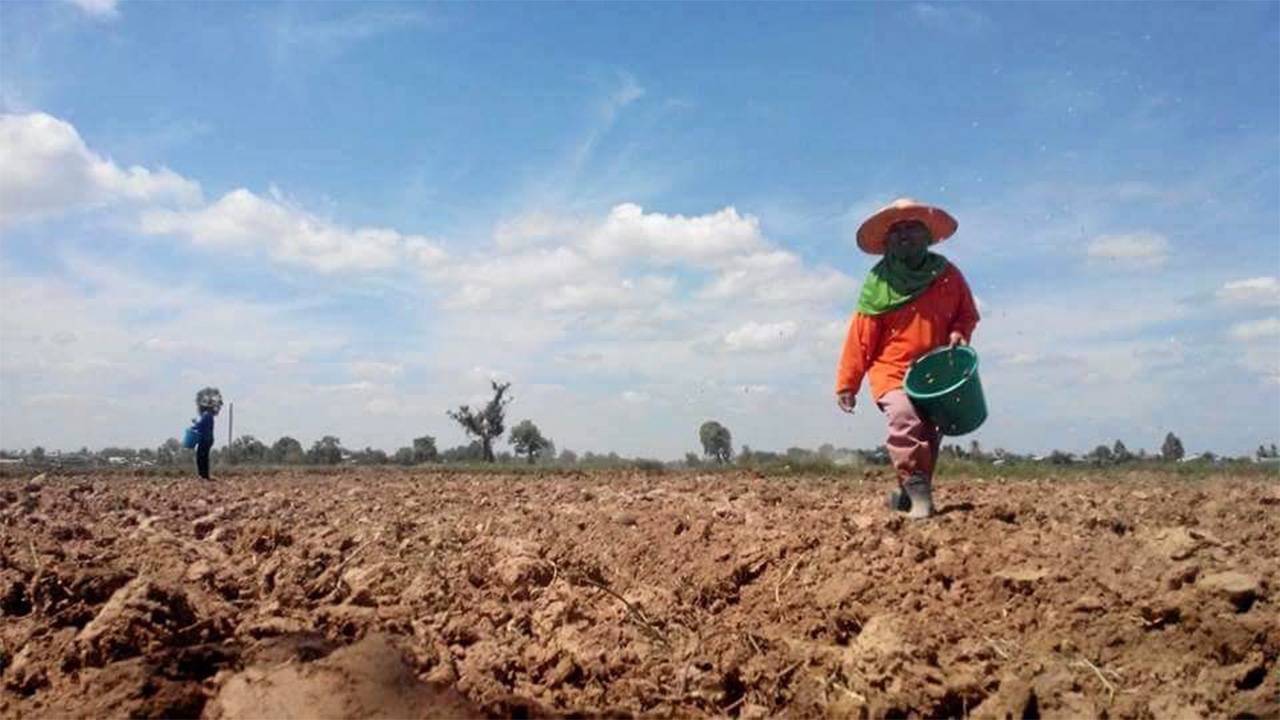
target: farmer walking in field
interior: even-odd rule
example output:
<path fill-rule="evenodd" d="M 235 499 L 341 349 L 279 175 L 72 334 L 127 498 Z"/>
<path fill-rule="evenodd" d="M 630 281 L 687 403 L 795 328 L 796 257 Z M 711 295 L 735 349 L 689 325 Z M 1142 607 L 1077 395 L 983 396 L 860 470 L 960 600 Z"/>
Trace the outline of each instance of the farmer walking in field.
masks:
<path fill-rule="evenodd" d="M 883 256 L 866 275 L 839 362 L 836 384 L 837 403 L 842 410 L 852 414 L 864 376 L 869 376 L 872 397 L 888 421 L 887 448 L 900 485 L 889 497 L 890 509 L 908 512 L 910 518 L 924 518 L 933 515 L 932 482 L 941 442 L 940 430 L 922 417 L 902 387 L 912 361 L 942 346 L 967 345 L 979 318 L 972 294 L 959 269 L 929 247 L 953 235 L 959 223 L 945 211 L 904 197 L 865 219 L 857 233 L 858 246 L 866 253 Z"/>
<path fill-rule="evenodd" d="M 214 419 L 222 407 L 223 401 L 220 393 L 217 389 L 208 387 L 201 390 L 196 397 L 196 404 L 199 415 L 193 422 L 192 426 L 198 434 L 198 440 L 195 448 L 197 471 L 200 478 L 207 481 L 211 480 L 210 473 L 210 453 L 214 439 Z"/>

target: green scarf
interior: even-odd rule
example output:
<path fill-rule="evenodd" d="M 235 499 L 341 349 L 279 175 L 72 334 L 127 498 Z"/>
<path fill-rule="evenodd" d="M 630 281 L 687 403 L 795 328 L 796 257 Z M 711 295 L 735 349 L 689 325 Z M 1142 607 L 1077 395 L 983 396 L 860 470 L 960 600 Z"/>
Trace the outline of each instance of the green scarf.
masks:
<path fill-rule="evenodd" d="M 912 269 L 904 260 L 887 255 L 871 269 L 862 285 L 857 311 L 867 315 L 878 315 L 898 308 L 912 301 L 927 289 L 948 267 L 948 262 L 943 256 L 927 251 L 924 261 L 918 269 Z"/>

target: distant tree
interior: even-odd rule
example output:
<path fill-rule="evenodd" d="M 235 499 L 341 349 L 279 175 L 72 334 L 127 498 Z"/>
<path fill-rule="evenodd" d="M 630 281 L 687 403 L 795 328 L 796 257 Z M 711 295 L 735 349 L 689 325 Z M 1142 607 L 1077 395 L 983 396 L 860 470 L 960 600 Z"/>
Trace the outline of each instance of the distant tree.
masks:
<path fill-rule="evenodd" d="M 635 458 L 634 463 L 635 469 L 648 473 L 663 473 L 666 469 L 666 465 L 660 460 L 649 458 Z"/>
<path fill-rule="evenodd" d="M 162 445 L 157 448 L 157 463 L 161 465 L 168 466 L 177 464 L 180 453 L 184 449 L 178 439 L 174 438 L 168 438 Z"/>
<path fill-rule="evenodd" d="M 577 453 L 567 448 L 560 451 L 558 459 L 561 464 L 571 466 L 577 464 L 579 459 Z"/>
<path fill-rule="evenodd" d="M 422 436 L 413 440 L 413 461 L 415 464 L 428 463 L 436 463 L 439 459 L 439 453 L 436 446 L 435 438 L 431 436 Z"/>
<path fill-rule="evenodd" d="M 975 460 L 983 460 L 984 456 L 979 442 L 975 439 L 970 442 L 969 457 Z"/>
<path fill-rule="evenodd" d="M 415 459 L 415 453 L 413 448 L 405 446 L 398 449 L 392 459 L 395 464 L 405 466 L 410 466 L 416 464 Z"/>
<path fill-rule="evenodd" d="M 1255 455 L 1257 459 L 1265 459 L 1270 457 L 1268 449 L 1265 445 L 1260 444 L 1257 450 Z"/>
<path fill-rule="evenodd" d="M 367 446 L 364 450 L 359 452 L 355 457 L 356 463 L 364 465 L 384 465 L 389 462 L 389 458 L 385 451 Z"/>
<path fill-rule="evenodd" d="M 104 461 L 111 457 L 120 457 L 128 459 L 133 459 L 137 452 L 131 448 L 109 446 L 100 450 L 97 454 L 98 458 Z"/>
<path fill-rule="evenodd" d="M 272 446 L 269 455 L 270 461 L 277 464 L 286 464 L 291 465 L 302 464 L 306 458 L 306 454 L 300 442 L 294 438 L 289 436 L 280 437 Z"/>
<path fill-rule="evenodd" d="M 315 442 L 307 454 L 307 461 L 314 465 L 336 465 L 341 463 L 344 454 L 340 439 L 334 436 L 325 436 Z"/>
<path fill-rule="evenodd" d="M 762 451 L 758 450 L 753 452 L 753 463 L 758 465 L 782 462 L 786 457 L 776 452 L 768 451 Z"/>
<path fill-rule="evenodd" d="M 1274 442 L 1270 446 L 1270 457 L 1276 458 L 1280 458 L 1280 451 L 1278 451 L 1277 446 Z"/>
<path fill-rule="evenodd" d="M 510 387 L 510 383 L 491 382 L 494 395 L 482 411 L 474 411 L 467 405 L 461 405 L 457 411 L 448 411 L 448 415 L 462 426 L 467 435 L 475 438 L 481 443 L 484 461 L 495 462 L 492 444 L 493 438 L 500 438 L 505 430 L 505 410 L 511 399 L 504 396 Z"/>
<path fill-rule="evenodd" d="M 1096 465 L 1104 465 L 1111 464 L 1114 460 L 1114 455 L 1110 447 L 1106 445 L 1098 445 L 1089 455 L 1089 459 Z"/>
<path fill-rule="evenodd" d="M 829 460 L 834 458 L 837 449 L 830 443 L 823 443 L 818 449 L 818 454 L 822 459 Z"/>
<path fill-rule="evenodd" d="M 440 455 L 440 459 L 447 463 L 461 463 L 481 461 L 487 461 L 481 442 L 477 440 L 465 445 L 462 445 L 447 449 Z"/>
<path fill-rule="evenodd" d="M 1121 440 L 1117 439 L 1112 449 L 1113 460 L 1117 463 L 1123 463 L 1130 462 L 1134 457 Z"/>
<path fill-rule="evenodd" d="M 808 449 L 797 447 L 792 447 L 787 449 L 785 456 L 786 460 L 791 463 L 801 463 L 810 461 L 814 457 L 814 453 Z"/>
<path fill-rule="evenodd" d="M 27 455 L 27 459 L 34 464 L 43 464 L 46 460 L 46 450 L 41 446 L 35 446 Z"/>
<path fill-rule="evenodd" d="M 1212 463 L 1217 462 L 1218 458 L 1216 454 L 1211 451 L 1205 451 L 1199 458 L 1205 462 Z"/>
<path fill-rule="evenodd" d="M 892 461 L 886 445 L 881 445 L 870 451 L 864 450 L 858 450 L 856 451 L 860 459 L 865 463 L 877 465 L 887 465 Z"/>
<path fill-rule="evenodd" d="M 1064 465 L 1071 464 L 1073 461 L 1072 455 L 1068 453 L 1059 450 L 1055 450 L 1049 455 L 1048 459 L 1051 464 L 1058 465 Z"/>
<path fill-rule="evenodd" d="M 700 427 L 699 436 L 705 456 L 713 459 L 722 464 L 729 463 L 732 458 L 732 440 L 730 430 L 716 421 L 707 421 Z"/>
<path fill-rule="evenodd" d="M 1164 461 L 1169 462 L 1179 461 L 1184 457 L 1185 453 L 1181 440 L 1170 431 L 1166 437 L 1162 446 L 1161 452 L 1161 456 Z"/>
<path fill-rule="evenodd" d="M 194 449 L 185 448 L 177 438 L 170 438 L 157 449 L 157 460 L 158 464 L 170 466 L 185 466 L 195 462 L 195 453 Z"/>
<path fill-rule="evenodd" d="M 261 464 L 267 460 L 269 453 L 267 446 L 253 436 L 246 434 L 234 440 L 224 452 L 224 460 L 229 464 Z"/>
<path fill-rule="evenodd" d="M 541 456 L 542 452 L 546 449 L 548 442 L 542 435 L 536 425 L 531 421 L 527 419 L 517 424 L 510 433 L 509 442 L 514 448 L 516 456 L 523 455 L 529 464 L 534 463 L 535 459 Z"/>
<path fill-rule="evenodd" d="M 692 452 L 687 452 L 684 460 L 686 467 L 693 468 L 698 468 L 701 464 L 701 460 L 700 456 Z M 746 452 L 747 448 L 744 448 L 744 452 Z"/>

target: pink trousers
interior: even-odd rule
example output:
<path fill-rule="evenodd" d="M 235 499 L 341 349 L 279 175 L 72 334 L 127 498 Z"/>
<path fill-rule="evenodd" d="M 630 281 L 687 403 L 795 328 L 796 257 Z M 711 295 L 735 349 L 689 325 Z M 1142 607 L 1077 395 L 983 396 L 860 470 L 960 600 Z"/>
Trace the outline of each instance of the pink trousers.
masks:
<path fill-rule="evenodd" d="M 904 391 L 899 388 L 886 393 L 877 401 L 877 405 L 887 418 L 888 428 L 887 451 L 898 475 L 899 483 L 914 475 L 920 475 L 932 479 L 941 444 L 941 435 L 937 428 L 922 418 Z"/>

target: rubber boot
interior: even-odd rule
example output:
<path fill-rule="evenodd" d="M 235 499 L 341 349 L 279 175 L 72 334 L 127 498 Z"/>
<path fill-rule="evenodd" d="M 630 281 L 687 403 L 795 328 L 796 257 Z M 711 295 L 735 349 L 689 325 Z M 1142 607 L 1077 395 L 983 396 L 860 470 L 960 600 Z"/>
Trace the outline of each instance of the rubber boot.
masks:
<path fill-rule="evenodd" d="M 911 509 L 911 500 L 900 486 L 894 489 L 889 493 L 888 500 L 888 508 L 890 511 L 906 513 Z"/>
<path fill-rule="evenodd" d="M 909 499 L 910 505 L 908 516 L 913 519 L 921 519 L 930 517 L 935 513 L 931 489 L 931 482 L 929 478 L 920 475 L 916 475 L 907 479 L 902 486 L 903 493 Z"/>

